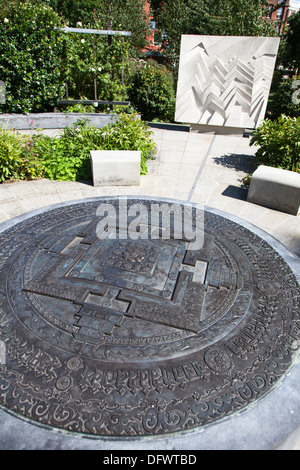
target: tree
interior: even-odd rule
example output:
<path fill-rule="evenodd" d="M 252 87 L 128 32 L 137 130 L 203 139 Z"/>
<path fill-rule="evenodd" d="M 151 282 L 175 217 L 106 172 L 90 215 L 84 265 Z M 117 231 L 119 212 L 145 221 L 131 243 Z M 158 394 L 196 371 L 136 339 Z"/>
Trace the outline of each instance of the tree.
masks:
<path fill-rule="evenodd" d="M 9 0 L 0 8 L 0 76 L 6 87 L 6 103 L 0 105 L 0 111 L 8 113 L 20 113 L 46 111 L 52 110 L 57 100 L 63 92 L 63 80 L 61 72 L 63 43 L 60 33 L 53 28 L 62 26 L 61 18 L 48 6 L 42 3 L 33 3 L 29 1 L 19 2 Z"/>
<path fill-rule="evenodd" d="M 171 58 L 172 62 L 178 62 L 180 47 L 180 39 L 182 34 L 216 35 L 249 36 L 274 36 L 278 35 L 273 26 L 265 20 L 267 2 L 263 0 L 163 0 L 152 0 L 152 7 L 160 29 L 163 39 L 163 49 Z"/>
<path fill-rule="evenodd" d="M 173 121 L 175 109 L 175 98 L 174 83 L 172 73 L 163 65 L 151 60 L 150 60 L 143 64 L 137 67 L 133 75 L 131 85 L 129 88 L 128 93 L 131 103 L 141 114 L 143 120 L 151 121 L 154 119 L 158 119 L 164 121 Z"/>
<path fill-rule="evenodd" d="M 295 73 L 300 69 L 300 11 L 296 12 L 289 18 L 287 30 L 284 36 L 286 43 L 286 49 L 285 53 L 286 53 L 284 60 L 285 64 L 294 69 Z"/>
<path fill-rule="evenodd" d="M 269 3 L 264 0 L 247 0 L 247 3 L 243 0 L 188 0 L 187 4 L 190 11 L 190 15 L 193 20 L 191 23 L 191 34 L 204 34 L 240 36 L 272 36 L 277 35 L 270 23 L 266 22 L 266 8 Z"/>
<path fill-rule="evenodd" d="M 176 69 L 178 65 L 181 39 L 181 34 L 186 34 L 188 29 L 189 13 L 186 0 L 167 0 L 162 2 L 161 2 L 159 7 L 155 13 L 155 17 L 157 18 L 158 26 L 162 39 L 162 47 L 164 52 L 168 58 L 169 66 L 173 67 Z"/>
<path fill-rule="evenodd" d="M 63 17 L 70 27 L 76 27 L 79 21 L 83 27 L 97 28 L 101 29 L 126 30 L 132 33 L 129 39 L 131 47 L 130 51 L 132 55 L 137 55 L 146 46 L 146 38 L 149 34 L 149 19 L 146 14 L 145 9 L 145 0 L 43 0 L 44 2 L 49 3 L 51 7 Z"/>

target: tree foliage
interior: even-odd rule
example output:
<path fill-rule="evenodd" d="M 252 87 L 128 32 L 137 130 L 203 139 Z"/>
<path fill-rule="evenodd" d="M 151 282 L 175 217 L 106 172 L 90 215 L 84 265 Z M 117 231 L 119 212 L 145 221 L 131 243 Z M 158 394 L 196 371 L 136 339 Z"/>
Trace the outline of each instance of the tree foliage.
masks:
<path fill-rule="evenodd" d="M 136 55 L 146 46 L 146 38 L 149 33 L 149 22 L 144 8 L 145 4 L 144 0 L 42 0 L 47 3 L 57 12 L 63 17 L 70 27 L 75 27 L 79 21 L 85 27 L 104 29 L 123 30 L 132 32 L 129 42 L 131 47 L 131 54 Z"/>
<path fill-rule="evenodd" d="M 277 35 L 270 23 L 265 21 L 266 13 L 266 7 L 269 3 L 264 0 L 249 0 L 246 2 L 243 0 L 204 0 L 205 6 L 205 15 L 201 17 L 201 7 L 198 6 L 198 13 L 196 21 L 193 26 L 197 33 L 202 34 L 206 34 L 240 36 L 272 36 Z M 203 0 L 188 0 L 188 4 L 192 14 L 193 9 Z M 201 25 L 197 29 L 197 22 Z"/>
<path fill-rule="evenodd" d="M 291 15 L 288 21 L 288 26 L 286 32 L 284 36 L 285 42 L 285 49 L 284 64 L 295 70 L 300 70 L 300 11 Z"/>
<path fill-rule="evenodd" d="M 112 37 L 110 45 L 105 37 L 100 35 L 61 33 L 64 40 L 64 58 L 62 68 L 64 72 L 64 80 L 68 85 L 68 90 L 70 97 L 83 99 L 116 100 L 121 100 L 124 91 L 122 85 L 122 74 L 123 66 L 127 59 L 128 53 L 128 42 L 122 40 L 122 37 L 117 35 Z M 93 86 L 96 81 L 96 90 Z"/>
<path fill-rule="evenodd" d="M 180 39 L 182 34 L 216 35 L 249 36 L 274 36 L 278 34 L 270 23 L 265 21 L 267 1 L 262 0 L 162 0 L 152 0 L 152 7 L 160 29 L 163 40 L 163 46 L 167 54 L 171 56 L 172 60 L 178 60 L 180 49 Z"/>
<path fill-rule="evenodd" d="M 174 120 L 175 103 L 174 80 L 171 72 L 163 65 L 159 64 L 152 60 L 138 67 L 133 75 L 132 82 L 128 92 L 131 103 L 141 114 L 143 119 L 150 121 L 157 119 L 163 121 L 170 121 Z"/>
<path fill-rule="evenodd" d="M 16 113 L 33 112 L 52 110 L 57 98 L 61 94 L 63 85 L 61 69 L 62 61 L 62 50 L 63 44 L 59 32 L 53 29 L 62 25 L 60 17 L 48 6 L 44 4 L 33 4 L 29 1 L 21 2 L 8 1 L 0 10 L 0 77 L 6 86 L 6 104 L 0 104 L 0 111 Z"/>

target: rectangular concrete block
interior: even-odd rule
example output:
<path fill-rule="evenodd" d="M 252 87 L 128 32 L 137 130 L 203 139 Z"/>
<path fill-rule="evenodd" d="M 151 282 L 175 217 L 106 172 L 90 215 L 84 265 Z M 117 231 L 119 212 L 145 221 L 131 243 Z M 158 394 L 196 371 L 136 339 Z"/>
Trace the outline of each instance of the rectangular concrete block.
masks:
<path fill-rule="evenodd" d="M 93 186 L 136 186 L 140 185 L 140 170 L 141 152 L 139 151 L 102 150 L 90 151 L 91 159 L 91 164 L 93 179 Z"/>
<path fill-rule="evenodd" d="M 300 174 L 295 172 L 261 165 L 257 169 L 253 174 L 251 181 L 247 199 L 247 201 L 256 204 L 273 209 L 294 215 L 298 215 L 300 212 Z"/>

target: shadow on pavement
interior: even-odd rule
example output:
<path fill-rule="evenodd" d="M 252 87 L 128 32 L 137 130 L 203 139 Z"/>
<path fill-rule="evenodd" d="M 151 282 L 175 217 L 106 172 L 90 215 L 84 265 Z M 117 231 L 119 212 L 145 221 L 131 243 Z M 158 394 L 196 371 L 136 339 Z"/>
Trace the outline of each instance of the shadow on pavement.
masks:
<path fill-rule="evenodd" d="M 237 171 L 242 171 L 246 173 L 253 173 L 256 167 L 254 161 L 254 156 L 245 154 L 228 154 L 220 157 L 214 157 L 213 160 L 217 165 L 221 165 L 227 168 L 236 170 Z"/>

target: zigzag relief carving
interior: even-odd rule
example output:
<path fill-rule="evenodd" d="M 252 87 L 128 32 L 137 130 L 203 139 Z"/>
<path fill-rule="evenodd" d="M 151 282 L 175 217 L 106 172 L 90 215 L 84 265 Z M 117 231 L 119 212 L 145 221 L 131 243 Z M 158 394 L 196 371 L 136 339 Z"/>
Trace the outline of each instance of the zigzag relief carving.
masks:
<path fill-rule="evenodd" d="M 261 37 L 231 37 L 209 36 L 183 35 L 181 39 L 181 46 L 176 104 L 175 121 L 208 125 L 247 128 L 257 128 L 264 118 L 279 45 L 279 38 Z"/>

